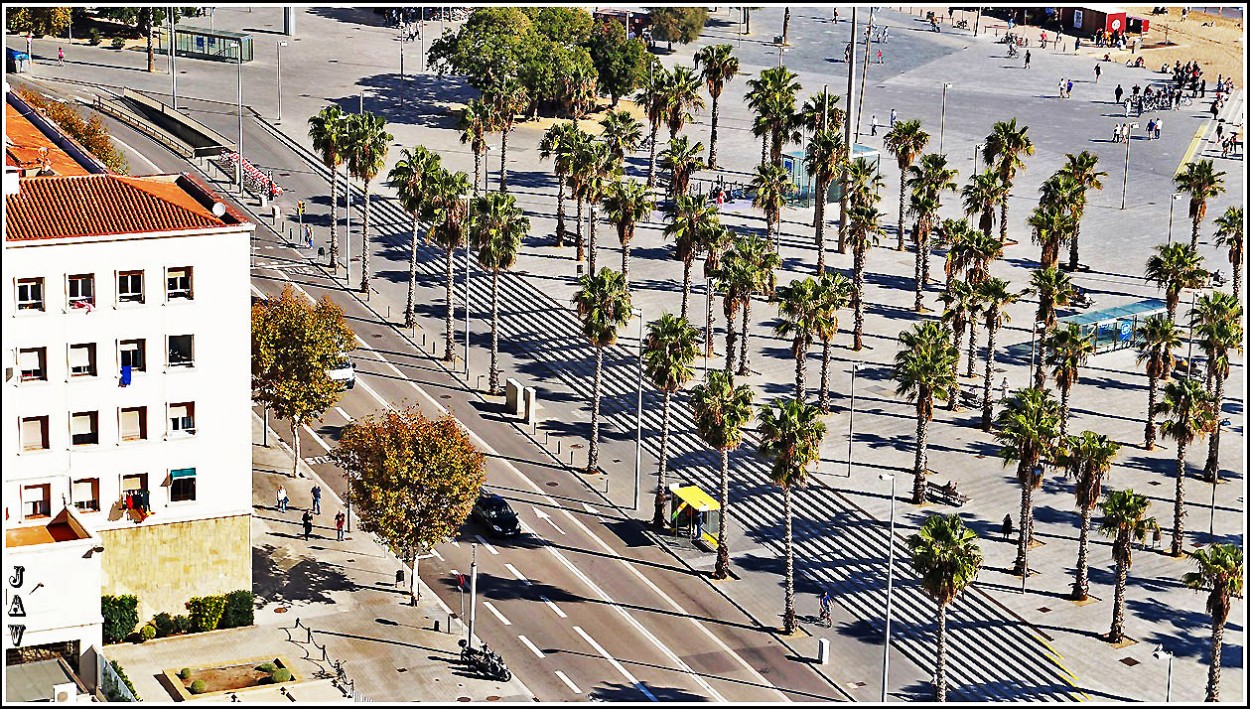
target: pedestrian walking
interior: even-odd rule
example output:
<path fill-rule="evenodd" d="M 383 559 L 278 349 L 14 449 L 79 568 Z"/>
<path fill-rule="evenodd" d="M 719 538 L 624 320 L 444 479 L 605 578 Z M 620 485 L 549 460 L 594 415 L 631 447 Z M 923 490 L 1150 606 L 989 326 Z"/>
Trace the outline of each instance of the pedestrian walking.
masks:
<path fill-rule="evenodd" d="M 837 25 L 840 21 L 840 15 L 838 9 L 835 7 L 833 11 L 833 23 Z"/>
<path fill-rule="evenodd" d="M 1199 96 L 1201 98 L 1205 98 L 1206 85 L 1207 83 L 1205 78 L 1200 81 Z"/>
<path fill-rule="evenodd" d="M 872 113 L 871 122 L 871 136 L 876 136 L 878 128 L 878 121 L 876 115 Z"/>
<path fill-rule="evenodd" d="M 1094 65 L 1095 83 L 1098 84 L 1101 74 L 1101 65 L 1097 63 Z"/>
<path fill-rule="evenodd" d="M 1119 122 L 1113 126 L 1113 142 L 1120 142 L 1122 133 L 1122 126 Z"/>
<path fill-rule="evenodd" d="M 1121 103 L 1124 93 L 1124 89 L 1118 83 L 1114 91 L 1115 101 L 1116 105 L 1117 104 Z"/>
<path fill-rule="evenodd" d="M 280 485 L 276 493 L 277 507 L 278 511 L 284 513 L 287 511 L 287 506 L 289 498 L 286 489 L 283 485 Z"/>
<path fill-rule="evenodd" d="M 1030 68 L 1031 60 L 1031 53 L 1027 48 L 1024 57 L 1024 68 L 1026 69 Z"/>
<path fill-rule="evenodd" d="M 879 64 L 883 64 L 883 54 L 882 50 L 878 49 L 877 54 L 877 63 Z"/>
<path fill-rule="evenodd" d="M 1066 88 L 1066 79 L 1061 79 L 1058 84 L 1058 94 L 1060 98 L 1066 98 L 1065 88 Z"/>
<path fill-rule="evenodd" d="M 346 517 L 342 511 L 336 512 L 335 520 L 337 536 L 337 541 L 341 542 L 344 541 L 344 525 Z"/>
<path fill-rule="evenodd" d="M 311 490 L 312 498 L 312 508 L 313 514 L 319 515 L 321 512 L 321 503 L 322 489 L 319 484 L 315 484 Z"/>
<path fill-rule="evenodd" d="M 1008 396 L 1009 392 L 1009 383 L 1007 377 L 1004 377 L 1002 381 L 1000 386 L 1001 392 L 1001 399 L 1006 400 Z"/>
<path fill-rule="evenodd" d="M 311 225 L 304 225 L 304 231 L 305 247 L 309 249 L 313 248 L 313 234 Z"/>
<path fill-rule="evenodd" d="M 1002 539 L 1005 541 L 1009 539 L 1013 531 L 1013 521 L 1011 515 L 1008 513 L 1002 521 L 1001 530 Z"/>
<path fill-rule="evenodd" d="M 895 108 L 891 108 L 889 116 L 890 127 L 893 128 L 896 122 L 897 112 Z"/>
<path fill-rule="evenodd" d="M 1152 539 L 1152 547 L 1157 548 L 1161 546 L 1162 538 L 1161 528 L 1157 525 L 1155 525 L 1153 530 Z"/>
<path fill-rule="evenodd" d="M 305 541 L 308 541 L 312 531 L 313 526 L 312 521 L 312 513 L 306 509 L 302 516 L 303 534 Z"/>
<path fill-rule="evenodd" d="M 1223 139 L 1224 125 L 1221 120 L 1217 125 L 1216 130 L 1216 134 L 1217 142 L 1222 142 Z"/>
<path fill-rule="evenodd" d="M 1154 139 L 1161 139 L 1162 119 L 1160 118 L 1155 120 L 1153 133 Z"/>
<path fill-rule="evenodd" d="M 1155 125 L 1155 120 L 1151 119 L 1147 124 L 1146 128 L 1146 132 L 1148 139 L 1153 139 L 1154 135 Z"/>
<path fill-rule="evenodd" d="M 59 66 L 64 67 L 64 57 L 65 56 L 64 52 L 63 47 L 58 47 L 58 62 Z"/>
<path fill-rule="evenodd" d="M 1072 89 L 1075 83 L 1069 78 L 1066 82 L 1066 86 L 1065 97 L 1070 99 Z"/>

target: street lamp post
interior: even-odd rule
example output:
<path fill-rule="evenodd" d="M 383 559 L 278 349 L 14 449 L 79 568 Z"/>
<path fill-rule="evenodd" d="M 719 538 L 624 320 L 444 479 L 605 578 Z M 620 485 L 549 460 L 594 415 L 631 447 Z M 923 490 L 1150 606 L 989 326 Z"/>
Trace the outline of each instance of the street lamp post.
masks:
<path fill-rule="evenodd" d="M 954 85 L 950 82 L 943 82 L 941 110 L 939 146 L 939 154 L 944 154 L 944 132 L 947 90 Z"/>
<path fill-rule="evenodd" d="M 1176 201 L 1180 199 L 1183 195 L 1182 193 L 1172 193 L 1169 211 L 1168 236 L 1168 243 L 1172 244 L 1173 222 L 1174 210 Z"/>
<path fill-rule="evenodd" d="M 853 419 L 855 400 L 855 388 L 856 374 L 860 367 L 860 363 L 857 362 L 852 364 L 851 375 L 850 398 L 850 406 L 848 418 L 848 449 L 847 478 L 851 478 L 852 462 L 853 438 Z"/>
<path fill-rule="evenodd" d="M 1166 651 L 1160 643 L 1155 649 L 1152 654 L 1155 659 L 1162 660 L 1166 658 L 1168 666 L 1167 674 L 1165 702 L 1170 702 L 1172 681 L 1172 667 L 1174 658 L 1173 653 Z"/>
<path fill-rule="evenodd" d="M 1037 333 L 1040 328 L 1045 328 L 1045 322 L 1037 321 L 1033 325 L 1030 342 L 1030 376 L 1037 377 L 1037 371 L 1039 366 L 1037 354 Z"/>
<path fill-rule="evenodd" d="M 1186 379 L 1194 379 L 1194 375 L 1193 354 L 1195 309 L 1197 289 L 1191 290 L 1191 306 L 1188 330 L 1188 351 L 1186 361 Z"/>
<path fill-rule="evenodd" d="M 885 703 L 888 699 L 889 656 L 891 636 L 890 630 L 892 607 L 892 586 L 894 571 L 894 549 L 895 519 L 896 485 L 896 476 L 892 474 L 880 474 L 879 477 L 882 481 L 889 480 L 891 484 L 889 535 L 887 539 L 888 551 L 887 584 L 884 643 L 882 674 L 881 702 Z"/>
<path fill-rule="evenodd" d="M 281 48 L 288 45 L 286 41 L 279 41 L 276 43 L 277 53 L 276 72 L 277 84 L 277 122 L 281 124 L 282 118 L 282 97 L 281 74 Z"/>
<path fill-rule="evenodd" d="M 639 319 L 638 336 L 638 365 L 637 388 L 636 435 L 634 470 L 634 488 L 633 511 L 638 512 L 640 503 L 641 465 L 642 457 L 641 453 L 643 402 L 643 388 L 644 368 L 643 364 L 644 322 L 643 308 L 632 308 L 632 313 Z"/>
<path fill-rule="evenodd" d="M 976 171 L 980 152 L 983 147 L 983 143 L 978 143 L 974 145 L 974 159 L 973 170 Z"/>
<path fill-rule="evenodd" d="M 1127 124 L 1125 139 L 1125 157 L 1122 188 L 1122 197 L 1121 210 L 1126 209 L 1126 200 L 1131 138 L 1131 130 L 1140 127 L 1136 122 Z"/>
<path fill-rule="evenodd" d="M 169 64 L 171 79 L 171 98 L 173 110 L 177 111 L 178 107 L 176 55 L 176 8 L 168 8 L 170 24 L 169 53 Z"/>
<path fill-rule="evenodd" d="M 470 326 L 470 262 L 471 246 L 466 238 L 465 249 L 465 276 L 464 299 L 465 308 L 464 319 L 464 358 L 466 383 L 466 387 L 469 386 L 470 369 L 469 364 Z"/>
<path fill-rule="evenodd" d="M 467 645 L 469 649 L 473 649 L 473 642 L 475 625 L 476 607 L 477 575 L 477 564 L 476 559 L 477 543 L 471 544 L 472 554 L 470 581 L 470 603 Z"/>
<path fill-rule="evenodd" d="M 242 64 L 242 38 L 236 39 L 238 52 L 237 57 L 237 120 L 238 140 L 237 151 L 239 159 L 236 163 L 236 185 L 241 198 L 243 195 L 243 176 L 244 142 L 242 102 L 243 97 L 241 68 Z"/>
<path fill-rule="evenodd" d="M 709 359 L 712 353 L 713 347 L 713 334 L 711 322 L 712 314 L 712 279 L 709 275 L 706 280 L 705 293 L 706 298 L 705 317 L 705 331 L 704 376 L 706 376 L 709 366 Z"/>

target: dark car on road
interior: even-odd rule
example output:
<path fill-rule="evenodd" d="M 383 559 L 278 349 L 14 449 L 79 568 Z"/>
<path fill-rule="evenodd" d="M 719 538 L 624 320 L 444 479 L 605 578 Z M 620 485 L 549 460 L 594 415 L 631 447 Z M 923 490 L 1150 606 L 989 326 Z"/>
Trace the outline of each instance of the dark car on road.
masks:
<path fill-rule="evenodd" d="M 521 530 L 518 518 L 506 500 L 498 495 L 482 491 L 472 509 L 472 517 L 487 530 L 488 534 L 493 537 L 513 537 L 520 534 Z"/>

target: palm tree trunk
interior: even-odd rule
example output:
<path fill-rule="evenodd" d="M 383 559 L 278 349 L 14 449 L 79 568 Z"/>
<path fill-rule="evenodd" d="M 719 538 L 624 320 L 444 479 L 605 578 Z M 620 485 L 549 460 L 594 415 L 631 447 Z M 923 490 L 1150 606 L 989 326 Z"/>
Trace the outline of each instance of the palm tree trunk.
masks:
<path fill-rule="evenodd" d="M 683 268 L 683 285 L 682 296 L 681 315 L 683 319 L 688 319 L 688 309 L 691 281 L 691 272 L 693 263 L 693 259 L 686 259 Z"/>
<path fill-rule="evenodd" d="M 628 292 L 629 289 L 629 276 L 630 248 L 628 240 L 622 242 L 622 275 Z"/>
<path fill-rule="evenodd" d="M 556 247 L 562 247 L 566 244 L 564 242 L 565 230 L 565 218 L 566 214 L 565 203 L 566 176 L 558 173 L 557 214 Z"/>
<path fill-rule="evenodd" d="M 936 679 L 935 695 L 935 701 L 941 703 L 946 702 L 947 692 L 946 667 L 947 643 L 947 614 L 945 604 L 938 602 L 937 635 L 937 645 L 935 675 Z"/>
<path fill-rule="evenodd" d="M 369 283 L 370 279 L 369 268 L 369 258 L 370 248 L 368 244 L 369 222 L 370 215 L 369 184 L 366 180 L 363 187 L 364 214 L 362 230 L 362 242 L 361 255 L 362 267 L 360 292 L 367 295 L 369 291 Z"/>
<path fill-rule="evenodd" d="M 960 386 L 958 374 L 958 354 L 962 349 L 962 345 L 964 330 L 963 324 L 957 324 L 953 329 L 953 348 L 957 358 L 955 364 L 955 371 L 951 381 L 952 385 L 947 404 L 947 410 L 954 411 L 959 408 L 960 398 Z"/>
<path fill-rule="evenodd" d="M 738 376 L 747 376 L 750 374 L 748 341 L 751 304 L 751 297 L 749 293 L 743 300 L 743 317 L 741 329 L 740 354 L 737 372 Z"/>
<path fill-rule="evenodd" d="M 445 349 L 443 360 L 448 361 L 453 360 L 454 341 L 453 318 L 454 309 L 453 288 L 454 277 L 453 272 L 453 262 L 454 248 L 447 248 L 445 252 L 445 275 L 446 301 L 445 324 Z"/>
<path fill-rule="evenodd" d="M 1154 376 L 1149 376 L 1148 399 L 1148 406 L 1145 431 L 1145 449 L 1148 451 L 1154 450 L 1156 438 L 1156 429 L 1154 419 L 1154 414 L 1156 406 L 1158 383 L 1158 378 Z"/>
<path fill-rule="evenodd" d="M 1076 577 L 1073 587 L 1072 598 L 1076 601 L 1085 601 L 1088 597 L 1088 540 L 1091 523 L 1092 507 L 1083 506 L 1081 512 L 1081 519 L 1080 534 L 1078 544 L 1078 554 L 1076 570 Z"/>
<path fill-rule="evenodd" d="M 657 144 L 659 124 L 654 122 L 651 127 L 650 140 L 650 151 L 648 175 L 648 187 L 653 189 L 655 185 Z"/>
<path fill-rule="evenodd" d="M 491 359 L 489 373 L 489 394 L 494 395 L 500 394 L 499 379 L 498 354 L 498 291 L 499 269 L 495 267 L 492 271 L 491 290 Z"/>
<path fill-rule="evenodd" d="M 726 532 L 729 518 L 728 493 L 729 449 L 721 449 L 721 456 L 722 461 L 720 474 L 719 499 L 721 510 L 720 524 L 718 532 L 717 547 L 717 558 L 713 578 L 722 579 L 727 577 L 730 564 Z"/>
<path fill-rule="evenodd" d="M 899 208 L 897 228 L 897 243 L 896 250 L 901 252 L 904 248 L 903 238 L 904 232 L 905 198 L 906 168 L 901 168 L 899 180 Z"/>
<path fill-rule="evenodd" d="M 1008 204 L 1009 198 L 1009 193 L 1004 193 L 1000 207 L 1000 238 L 1005 244 L 1007 240 L 1008 214 L 1009 208 Z"/>
<path fill-rule="evenodd" d="M 292 436 L 294 455 L 293 468 L 292 477 L 299 477 L 298 465 L 301 459 L 301 443 L 298 433 L 300 421 L 296 419 L 292 419 L 291 423 L 292 431 Z"/>
<path fill-rule="evenodd" d="M 1242 273 L 1241 260 L 1235 260 L 1232 265 L 1233 277 L 1233 286 L 1232 293 L 1234 296 L 1235 300 L 1240 301 L 1240 294 L 1242 282 Z"/>
<path fill-rule="evenodd" d="M 733 372 L 737 349 L 736 346 L 738 334 L 736 323 L 736 318 L 738 309 L 736 305 L 730 300 L 729 296 L 724 296 L 727 306 L 725 310 L 727 319 L 726 338 L 726 354 L 724 372 Z"/>
<path fill-rule="evenodd" d="M 480 191 L 482 162 L 484 151 L 474 147 L 473 153 L 474 155 L 474 174 L 473 193 L 475 197 L 479 195 Z"/>
<path fill-rule="evenodd" d="M 333 273 L 337 274 L 338 258 L 339 247 L 337 234 L 338 218 L 337 187 L 337 182 L 338 168 L 332 168 L 330 217 L 330 261 L 329 266 Z"/>
<path fill-rule="evenodd" d="M 1123 624 L 1124 620 L 1124 601 L 1128 570 L 1128 564 L 1120 558 L 1120 549 L 1122 544 L 1126 546 L 1131 544 L 1131 540 L 1126 540 L 1122 543 L 1118 537 L 1115 543 L 1116 553 L 1116 577 L 1113 606 L 1113 615 L 1111 627 L 1107 638 L 1110 643 L 1118 643 L 1124 640 Z M 1122 530 L 1118 535 L 1127 535 Z"/>
<path fill-rule="evenodd" d="M 927 460 L 927 447 L 928 419 L 917 406 L 917 418 L 916 449 L 914 467 L 913 504 L 922 504 L 926 498 Z"/>
<path fill-rule="evenodd" d="M 414 213 L 412 236 L 410 244 L 408 288 L 404 324 L 404 328 L 412 328 L 415 323 L 415 314 L 414 310 L 415 304 L 416 261 L 417 247 L 418 225 L 416 216 Z"/>
<path fill-rule="evenodd" d="M 1068 265 L 1070 270 L 1074 272 L 1079 268 L 1079 246 L 1080 226 L 1078 221 L 1074 230 L 1069 246 L 1069 261 Z"/>
<path fill-rule="evenodd" d="M 1208 674 L 1205 702 L 1219 702 L 1222 658 L 1222 640 L 1224 632 L 1224 622 L 1213 622 L 1211 642 L 1211 657 Z"/>
<path fill-rule="evenodd" d="M 824 275 L 826 268 L 825 239 L 825 201 L 828 185 L 821 181 L 818 185 L 818 190 L 815 214 L 816 218 L 815 231 L 817 253 L 817 275 Z"/>
<path fill-rule="evenodd" d="M 769 133 L 765 133 L 762 137 L 761 155 L 760 164 L 761 167 L 765 166 L 768 162 L 769 148 Z"/>
<path fill-rule="evenodd" d="M 988 327 L 985 375 L 983 384 L 982 423 L 982 429 L 987 432 L 991 430 L 993 415 L 993 403 L 991 398 L 992 376 L 995 357 L 995 343 L 997 331 L 997 327 Z"/>
<path fill-rule="evenodd" d="M 717 169 L 717 140 L 719 109 L 719 96 L 714 96 L 712 102 L 711 125 L 708 167 L 709 170 Z"/>
<path fill-rule="evenodd" d="M 1177 441 L 1177 450 L 1176 481 L 1174 508 L 1173 537 L 1171 548 L 1172 557 L 1181 557 L 1183 552 L 1184 520 L 1185 515 L 1184 500 L 1184 489 L 1186 445 L 1185 441 Z"/>
<path fill-rule="evenodd" d="M 828 380 L 829 366 L 831 351 L 830 341 L 825 339 L 822 343 L 822 356 L 821 373 L 818 400 L 818 406 L 822 413 L 828 413 L 829 409 L 829 404 L 828 395 L 829 391 Z"/>
<path fill-rule="evenodd" d="M 930 266 L 931 252 L 930 231 L 927 229 L 918 235 L 917 248 L 920 253 L 921 273 L 922 283 L 927 284 L 930 279 Z"/>
<path fill-rule="evenodd" d="M 1060 414 L 1060 439 L 1066 437 L 1068 424 L 1069 408 L 1070 384 L 1065 384 L 1060 387 L 1061 391 Z"/>
<path fill-rule="evenodd" d="M 1224 396 L 1224 377 L 1217 372 L 1215 376 L 1215 412 L 1217 420 L 1217 424 L 1210 433 L 1209 449 L 1205 469 L 1205 479 L 1213 483 L 1218 483 L 1220 470 L 1219 459 L 1220 426 L 1218 424 L 1218 420 L 1222 412 L 1222 404 Z"/>
<path fill-rule="evenodd" d="M 802 348 L 795 356 L 796 388 L 795 399 L 801 402 L 805 402 L 806 398 L 806 386 L 805 367 L 807 355 L 806 348 Z"/>
<path fill-rule="evenodd" d="M 919 234 L 917 229 L 917 237 L 914 274 L 915 282 L 915 299 L 914 308 L 917 313 L 923 312 L 924 308 L 923 303 L 923 294 L 925 283 L 923 268 L 923 250 L 920 245 L 919 240 Z"/>
<path fill-rule="evenodd" d="M 853 290 L 852 297 L 854 308 L 854 332 L 853 351 L 859 351 L 864 347 L 862 342 L 864 320 L 862 291 L 864 283 L 865 252 L 863 246 L 856 244 L 854 248 L 854 255 Z"/>
<path fill-rule="evenodd" d="M 657 477 L 657 488 L 654 507 L 653 525 L 658 528 L 663 527 L 665 523 L 664 503 L 666 490 L 666 475 L 669 435 L 671 391 L 666 389 L 663 393 L 662 404 L 661 444 Z"/>
<path fill-rule="evenodd" d="M 1199 232 L 1199 219 L 1196 212 L 1192 220 L 1191 243 L 1191 247 L 1196 249 Z"/>
<path fill-rule="evenodd" d="M 602 348 L 595 346 L 595 370 L 592 399 L 592 428 L 587 467 L 587 472 L 597 472 L 597 465 L 599 449 L 599 408 L 601 392 L 602 368 L 603 355 Z"/>
<path fill-rule="evenodd" d="M 155 73 L 154 28 L 155 23 L 152 9 L 146 9 L 146 49 L 148 66 L 146 70 L 150 73 Z"/>
<path fill-rule="evenodd" d="M 576 233 L 577 237 L 576 241 L 577 251 L 576 259 L 579 263 L 585 259 L 585 247 L 582 228 L 583 220 L 583 209 L 584 201 L 582 197 L 578 195 L 577 202 L 577 229 Z"/>
<path fill-rule="evenodd" d="M 969 343 L 967 353 L 967 365 L 965 377 L 969 378 L 976 378 L 975 367 L 977 347 L 977 318 L 971 318 L 968 325 L 969 333 Z"/>
<path fill-rule="evenodd" d="M 507 124 L 501 133 L 501 141 L 499 187 L 499 192 L 507 194 L 507 171 L 506 166 L 507 162 L 508 136 L 511 126 Z"/>
<path fill-rule="evenodd" d="M 795 583 L 793 541 L 793 523 L 790 486 L 786 485 L 782 487 L 785 534 L 785 610 L 783 618 L 784 633 L 788 635 L 794 633 L 796 629 L 795 616 Z"/>
<path fill-rule="evenodd" d="M 1021 483 L 1020 534 L 1017 557 L 1015 561 L 1013 573 L 1027 575 L 1028 563 L 1028 549 L 1031 538 L 1031 517 L 1032 505 L 1031 496 L 1033 487 L 1031 480 L 1032 474 L 1030 470 L 1027 478 L 1028 482 Z M 1025 465 L 1022 461 L 1021 466 Z"/>
<path fill-rule="evenodd" d="M 592 277 L 596 271 L 596 254 L 597 250 L 596 235 L 596 203 L 592 199 L 589 204 L 589 235 L 588 272 Z"/>

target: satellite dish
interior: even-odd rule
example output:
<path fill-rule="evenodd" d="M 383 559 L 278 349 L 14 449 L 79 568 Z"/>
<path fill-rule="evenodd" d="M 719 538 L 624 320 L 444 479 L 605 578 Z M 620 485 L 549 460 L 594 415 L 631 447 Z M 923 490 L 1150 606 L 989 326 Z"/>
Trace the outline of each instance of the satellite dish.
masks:
<path fill-rule="evenodd" d="M 221 202 L 215 202 L 211 210 L 214 215 L 220 218 L 225 215 L 226 211 L 225 205 Z"/>

